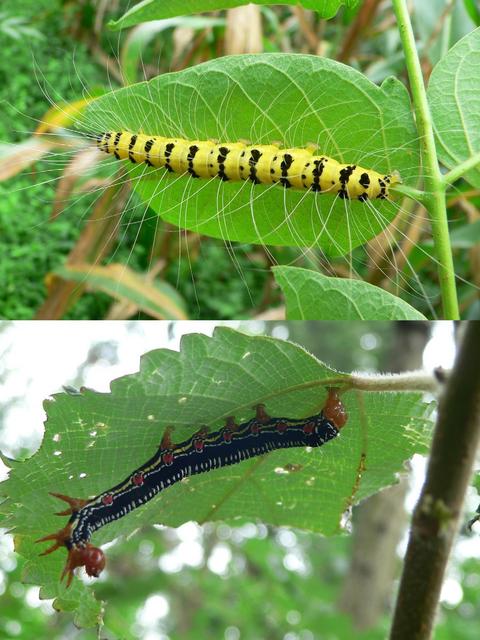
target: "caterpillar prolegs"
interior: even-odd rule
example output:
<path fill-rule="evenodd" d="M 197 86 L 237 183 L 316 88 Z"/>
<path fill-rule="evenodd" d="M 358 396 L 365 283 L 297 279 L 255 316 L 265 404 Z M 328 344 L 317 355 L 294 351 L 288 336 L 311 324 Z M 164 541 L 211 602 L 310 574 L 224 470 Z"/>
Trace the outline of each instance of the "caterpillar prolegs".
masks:
<path fill-rule="evenodd" d="M 186 477 L 237 463 L 255 456 L 259 456 L 280 448 L 299 447 L 319 447 L 337 436 L 348 417 L 336 389 L 329 389 L 328 396 L 321 412 L 303 419 L 294 419 L 283 417 L 270 417 L 266 412 L 264 405 L 257 405 L 255 417 L 238 425 L 233 417 L 227 418 L 225 426 L 212 433 L 204 427 L 188 439 L 178 444 L 172 444 L 168 429 L 157 452 L 145 463 L 117 485 L 91 499 L 75 499 L 59 493 L 50 494 L 68 503 L 69 508 L 56 515 L 70 515 L 70 519 L 64 528 L 37 541 L 54 541 L 53 545 L 40 555 L 46 555 L 64 546 L 69 553 L 61 577 L 62 581 L 67 574 L 67 588 L 71 583 L 75 568 L 85 566 L 88 575 L 98 577 L 105 566 L 104 552 L 90 543 L 92 534 L 106 524 L 120 518 L 149 501 L 160 492 Z"/>
<path fill-rule="evenodd" d="M 363 201 L 370 199 L 389 199 L 389 187 L 401 182 L 397 173 L 384 175 L 353 164 L 342 164 L 331 158 L 321 155 L 314 155 L 314 147 L 282 149 L 275 145 L 248 145 L 241 142 L 229 143 L 218 143 L 211 141 L 190 141 L 183 139 L 110 131 L 96 136 L 97 145 L 100 150 L 113 155 L 118 159 L 128 159 L 133 163 L 146 163 L 149 167 L 162 168 L 180 174 L 187 174 L 195 178 L 218 178 L 224 181 L 244 181 L 249 180 L 255 184 L 278 184 L 284 187 L 333 194 L 345 199 L 356 199 Z"/>

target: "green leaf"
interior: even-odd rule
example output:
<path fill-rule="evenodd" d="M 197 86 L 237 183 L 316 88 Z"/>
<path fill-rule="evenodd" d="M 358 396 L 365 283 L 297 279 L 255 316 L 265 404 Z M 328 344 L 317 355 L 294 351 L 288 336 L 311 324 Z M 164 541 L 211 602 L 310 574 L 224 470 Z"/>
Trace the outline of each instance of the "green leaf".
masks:
<path fill-rule="evenodd" d="M 180 27 L 195 29 L 204 29 L 225 24 L 225 19 L 205 16 L 183 17 L 152 21 L 140 25 L 130 32 L 122 48 L 121 57 L 121 65 L 125 85 L 136 82 L 143 54 L 145 50 L 153 39 L 161 32 L 171 28 Z"/>
<path fill-rule="evenodd" d="M 449 169 L 454 168 L 480 151 L 480 75 L 478 71 L 480 64 L 480 28 L 479 27 L 457 43 L 435 67 L 431 75 L 427 93 L 433 117 L 438 155 L 441 162 Z M 480 165 L 463 176 L 469 183 L 476 187 L 480 187 Z"/>
<path fill-rule="evenodd" d="M 175 73 L 162 75 L 150 81 L 115 91 L 95 101 L 88 109 L 83 127 L 94 133 L 122 130 L 197 140 L 215 139 L 233 141 L 248 139 L 260 144 L 278 142 L 284 147 L 303 147 L 317 143 L 321 152 L 338 160 L 385 172 L 399 170 L 405 183 L 414 184 L 419 172 L 418 144 L 407 91 L 395 78 L 387 79 L 380 88 L 351 68 L 328 59 L 305 55 L 265 54 L 225 57 Z M 349 202 L 325 194 L 288 190 L 281 187 L 214 180 L 195 180 L 159 169 L 148 170 L 145 166 L 129 167 L 138 194 L 164 219 L 178 226 L 216 237 L 244 242 L 293 246 L 320 246 L 329 255 L 342 255 L 379 233 L 396 215 L 399 205 L 387 201 Z"/>
<path fill-rule="evenodd" d="M 478 26 L 480 26 L 480 8 L 477 0 L 463 0 L 464 5 L 467 12 L 473 22 Z"/>
<path fill-rule="evenodd" d="M 160 281 L 149 282 L 146 276 L 137 274 L 128 267 L 120 264 L 111 264 L 107 266 L 100 266 L 75 264 L 59 268 L 54 272 L 64 279 L 76 281 L 102 291 L 121 301 L 129 303 L 157 319 L 180 320 L 187 318 L 184 301 L 174 288 L 168 283 Z"/>
<path fill-rule="evenodd" d="M 280 266 L 273 268 L 275 278 L 284 293 L 287 306 L 287 320 L 418 320 L 426 318 L 407 303 L 382 289 L 368 283 L 361 281 L 328 277 L 310 270 L 293 267 Z"/>
<path fill-rule="evenodd" d="M 154 20 L 186 15 L 195 13 L 227 9 L 248 4 L 251 0 L 170 0 L 166 2 L 162 0 L 143 0 L 127 11 L 119 20 L 110 22 L 108 26 L 115 31 L 144 22 Z M 298 3 L 281 1 L 275 4 L 298 4 L 307 9 L 316 11 L 320 17 L 328 19 L 335 15 L 342 5 L 352 9 L 358 5 L 359 0 L 298 0 Z M 254 4 L 265 5 L 273 4 L 268 0 L 253 0 Z"/>
<path fill-rule="evenodd" d="M 461 226 L 453 230 L 450 235 L 450 240 L 452 248 L 457 249 L 469 249 L 480 243 L 480 219 L 475 221 Z"/>
<path fill-rule="evenodd" d="M 232 414 L 239 422 L 251 418 L 255 404 L 264 403 L 271 416 L 303 417 L 319 411 L 325 399 L 325 387 L 332 384 L 340 385 L 350 377 L 332 370 L 298 346 L 288 342 L 264 337 L 252 337 L 227 328 L 218 328 L 211 338 L 196 333 L 183 337 L 179 353 L 164 348 L 143 355 L 140 372 L 112 381 L 110 393 L 99 393 L 83 388 L 79 394 L 57 394 L 45 404 L 47 419 L 41 448 L 28 460 L 12 464 L 9 478 L 0 485 L 0 494 L 8 499 L 0 504 L 4 527 L 15 528 L 16 550 L 26 558 L 25 581 L 42 585 L 42 596 L 57 599 L 55 606 L 64 610 L 83 605 L 83 623 L 96 624 L 98 611 L 85 598 L 87 587 L 76 579 L 68 592 L 58 579 L 65 559 L 64 551 L 40 558 L 34 540 L 60 528 L 67 521 L 54 515 L 60 504 L 47 493 L 53 491 L 79 498 L 98 494 L 122 480 L 155 452 L 167 426 L 174 427 L 173 440 L 179 442 L 189 437 L 203 424 L 218 430 Z M 342 397 L 350 417 L 339 438 L 320 449 L 286 449 L 193 477 L 173 485 L 149 503 L 94 533 L 93 544 L 103 544 L 121 534 L 128 534 L 150 522 L 176 527 L 189 520 L 234 522 L 247 519 L 311 530 L 327 535 L 338 533 L 343 512 L 353 503 L 394 482 L 405 460 L 417 452 L 425 452 L 431 425 L 420 393 L 344 393 Z"/>

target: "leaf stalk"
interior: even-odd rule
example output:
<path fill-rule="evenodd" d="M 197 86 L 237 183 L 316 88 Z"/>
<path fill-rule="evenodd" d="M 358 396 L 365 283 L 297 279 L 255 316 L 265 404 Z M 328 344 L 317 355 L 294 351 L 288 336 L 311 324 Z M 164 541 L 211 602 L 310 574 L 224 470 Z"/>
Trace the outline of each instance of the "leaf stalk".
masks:
<path fill-rule="evenodd" d="M 438 273 L 442 297 L 443 313 L 445 319 L 459 319 L 459 313 L 453 260 L 449 235 L 446 202 L 446 185 L 440 170 L 435 144 L 432 116 L 429 107 L 419 58 L 406 0 L 392 0 L 404 52 L 407 71 L 410 83 L 412 98 L 420 140 L 422 160 L 425 171 L 425 193 L 423 201 L 429 214 L 432 227 L 432 234 L 438 262 Z"/>

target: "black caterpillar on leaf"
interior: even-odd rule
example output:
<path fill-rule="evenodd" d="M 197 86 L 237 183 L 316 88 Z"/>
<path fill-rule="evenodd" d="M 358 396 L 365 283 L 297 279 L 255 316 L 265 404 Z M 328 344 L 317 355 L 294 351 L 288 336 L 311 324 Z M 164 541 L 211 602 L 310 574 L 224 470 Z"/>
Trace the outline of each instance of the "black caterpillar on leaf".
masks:
<path fill-rule="evenodd" d="M 165 434 L 158 450 L 151 458 L 117 485 L 91 499 L 75 499 L 59 493 L 50 494 L 70 504 L 68 508 L 57 515 L 71 515 L 68 523 L 59 531 L 41 538 L 37 542 L 53 540 L 54 544 L 40 555 L 46 555 L 64 546 L 69 554 L 60 579 L 67 576 L 67 588 L 71 583 L 75 568 L 85 566 L 88 575 L 98 577 L 105 566 L 104 552 L 90 543 L 92 534 L 106 524 L 120 518 L 149 501 L 158 493 L 186 477 L 241 462 L 252 457 L 262 455 L 276 449 L 294 447 L 319 447 L 336 437 L 347 420 L 347 413 L 335 389 L 330 389 L 321 413 L 302 419 L 269 417 L 263 404 L 256 406 L 256 417 L 237 425 L 233 417 L 228 418 L 224 427 L 211 433 L 205 427 L 182 443 L 172 444 L 168 429 Z"/>
<path fill-rule="evenodd" d="M 351 164 L 342 164 L 324 155 L 314 155 L 315 147 L 282 149 L 275 145 L 249 145 L 239 142 L 190 141 L 183 139 L 111 131 L 94 136 L 99 149 L 120 159 L 128 159 L 133 163 L 146 163 L 149 167 L 162 168 L 175 173 L 189 175 L 194 178 L 218 178 L 224 181 L 250 181 L 256 184 L 279 184 L 283 187 L 337 195 L 344 199 L 357 199 L 361 201 L 389 198 L 389 188 L 401 182 L 398 173 L 382 174 Z"/>

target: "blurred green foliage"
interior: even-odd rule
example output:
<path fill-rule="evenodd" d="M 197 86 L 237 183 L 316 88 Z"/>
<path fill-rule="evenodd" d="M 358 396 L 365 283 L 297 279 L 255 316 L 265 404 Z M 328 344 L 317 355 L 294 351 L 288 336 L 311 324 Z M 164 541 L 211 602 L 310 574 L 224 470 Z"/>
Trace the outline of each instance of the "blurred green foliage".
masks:
<path fill-rule="evenodd" d="M 93 86 L 101 81 L 103 75 L 92 61 L 83 45 L 70 41 L 61 2 L 41 0 L 23 0 L 19 3 L 8 2 L 4 13 L 21 17 L 26 24 L 40 32 L 43 37 L 30 42 L 28 47 L 24 38 L 15 39 L 0 31 L 0 84 L 4 101 L 0 110 L 0 139 L 4 144 L 24 141 L 36 128 L 38 121 L 51 105 L 49 101 L 67 101 L 76 99 L 82 95 L 83 85 Z M 56 183 L 51 168 L 40 162 L 34 174 L 28 171 L 6 182 L 0 182 L 0 254 L 2 258 L 0 265 L 0 307 L 2 317 L 29 320 L 43 301 L 45 294 L 45 284 L 42 277 L 64 262 L 65 256 L 74 245 L 78 234 L 78 223 L 82 216 L 83 205 L 72 206 L 67 215 L 61 217 L 52 224 L 48 224 Z M 109 297 L 86 295 L 69 315 L 70 318 L 101 317 L 108 307 Z M 64 64 L 66 57 L 70 58 L 74 51 L 78 74 L 72 66 Z"/>
<path fill-rule="evenodd" d="M 176 229 L 174 242 L 151 248 L 164 229 L 157 216 L 132 196 L 122 221 L 119 237 L 107 260 L 126 264 L 137 273 L 144 273 L 157 261 L 164 260 L 165 267 L 160 274 L 186 299 L 190 318 L 245 318 L 279 305 L 282 301 L 268 268 L 275 262 L 320 270 L 324 274 L 344 276 L 351 272 L 396 294 L 428 317 L 440 316 L 440 294 L 428 223 L 422 222 L 421 241 L 398 249 L 396 243 L 403 243 L 408 229 L 400 223 L 396 239 L 381 258 L 368 246 L 358 247 L 351 255 L 333 260 L 316 251 L 269 248 L 274 260 L 261 247 L 227 246 L 221 241 L 201 238 L 199 247 L 196 238 Z M 132 32 L 111 32 L 103 26 L 110 19 L 119 18 L 133 3 L 127 0 L 101 4 L 92 0 L 3 0 L 0 11 L 0 105 L 0 143 L 14 144 L 25 140 L 52 103 L 76 100 L 99 87 L 106 89 L 119 87 L 119 80 L 106 69 L 107 62 L 121 57 L 125 40 Z M 67 209 L 52 223 L 49 218 L 58 178 L 67 158 L 58 153 L 0 185 L 0 316 L 15 319 L 31 319 L 46 298 L 47 275 L 63 265 L 84 227 L 95 198 L 74 192 Z M 322 23 L 313 13 L 306 16 L 303 24 L 287 5 L 278 7 L 262 6 L 262 46 L 264 51 L 303 51 L 340 59 L 356 11 L 341 11 L 335 19 Z M 135 58 L 139 78 L 187 66 L 224 54 L 226 28 L 221 25 L 195 32 L 188 46 L 178 55 L 177 31 L 170 27 L 140 49 L 141 63 Z M 377 25 L 358 41 L 351 56 L 344 59 L 376 83 L 393 74 L 405 80 L 404 64 L 397 29 L 388 19 L 390 9 L 381 7 Z M 453 247 L 463 316 L 480 318 L 475 272 L 477 240 L 470 246 Z M 424 64 L 430 67 L 438 58 L 437 16 L 449 15 L 444 0 L 427 3 L 415 0 L 416 24 Z M 84 293 L 65 318 L 102 318 L 107 314 L 113 300 L 103 293 Z M 455 3 L 450 44 L 473 27 L 470 1 Z M 470 221 L 457 202 L 449 211 L 451 228 L 470 235 Z M 479 198 L 470 194 L 469 201 L 478 208 Z M 467 188 L 459 182 L 457 193 Z M 310 45 L 311 35 L 319 47 Z M 436 47 L 427 46 L 433 38 Z"/>
<path fill-rule="evenodd" d="M 0 97 L 0 142 L 10 144 L 23 141 L 36 129 L 39 120 L 54 103 L 77 100 L 97 86 L 116 87 L 116 80 L 108 76 L 82 38 L 82 34 L 91 32 L 95 14 L 93 1 L 77 2 L 57 0 L 23 0 L 19 3 L 8 2 L 1 15 L 13 17 L 18 25 L 19 39 L 0 29 Z M 0 184 L 0 302 L 0 316 L 13 319 L 31 319 L 45 299 L 48 274 L 64 264 L 66 256 L 71 251 L 99 193 L 80 198 L 73 196 L 65 211 L 51 223 L 49 219 L 60 172 L 69 156 L 57 152 L 51 158 Z M 221 241 L 203 240 L 198 255 L 194 256 L 172 249 L 173 258 L 168 262 L 167 278 L 189 302 L 189 316 L 211 319 L 247 317 L 247 310 L 260 304 L 267 275 L 264 264 L 239 248 L 233 260 Z M 151 244 L 158 227 L 158 218 L 133 196 L 111 259 L 128 265 L 135 271 L 142 272 L 151 265 Z M 100 292 L 84 294 L 66 315 L 66 319 L 97 319 L 105 316 L 112 302 L 110 297 Z M 152 48 L 143 62 L 166 60 L 164 46 L 171 55 L 172 39 L 169 31 L 161 48 Z M 102 47 L 118 56 L 120 35 L 103 31 L 101 37 Z M 34 29 L 42 37 L 26 38 L 25 28 Z M 118 16 L 124 11 L 129 3 L 124 0 L 117 5 Z"/>
<path fill-rule="evenodd" d="M 179 530 L 147 526 L 128 539 L 119 540 L 108 549 L 108 572 L 94 584 L 96 596 L 109 603 L 103 629 L 77 630 L 68 613 L 54 614 L 49 600 L 39 605 L 37 587 L 22 583 L 22 557 L 13 553 L 10 537 L 0 536 L 0 637 L 44 640 L 74 638 L 85 640 L 134 640 L 147 637 L 167 639 L 196 640 L 203 638 L 233 640 L 383 640 L 388 634 L 391 603 L 385 603 L 385 613 L 374 628 L 362 633 L 352 627 L 347 617 L 338 611 L 336 605 L 346 576 L 351 555 L 351 536 L 339 536 L 326 539 L 299 531 L 241 522 L 236 526 L 206 524 L 201 528 L 189 523 Z M 324 323 L 300 322 L 268 324 L 267 331 L 275 335 L 280 331 L 333 366 L 347 370 L 354 368 L 383 369 L 393 342 L 394 323 Z M 480 560 L 460 551 L 452 556 L 450 575 L 458 590 L 456 603 L 441 605 L 435 640 L 473 640 L 477 638 L 480 613 Z M 461 531 L 459 548 L 468 543 L 467 532 Z M 84 382 L 77 377 L 75 384 L 80 385 Z"/>

